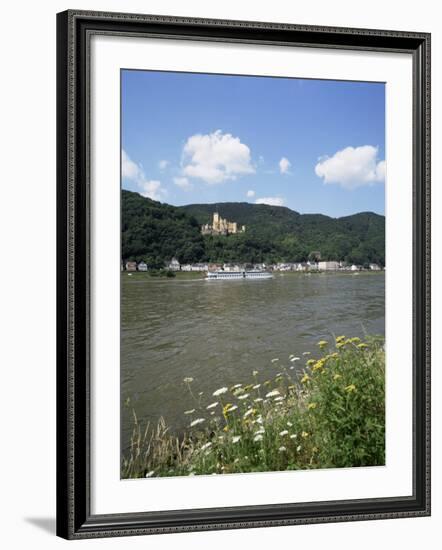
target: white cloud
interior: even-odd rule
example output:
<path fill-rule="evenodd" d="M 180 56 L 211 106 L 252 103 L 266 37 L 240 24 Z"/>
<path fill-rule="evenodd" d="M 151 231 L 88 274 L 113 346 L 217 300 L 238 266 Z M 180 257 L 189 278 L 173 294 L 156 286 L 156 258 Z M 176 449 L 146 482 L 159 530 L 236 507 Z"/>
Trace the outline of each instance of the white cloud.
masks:
<path fill-rule="evenodd" d="M 332 157 L 326 157 L 320 158 L 315 168 L 316 175 L 322 178 L 325 184 L 337 184 L 346 189 L 352 189 L 385 181 L 385 169 L 386 165 L 384 160 L 378 161 L 378 148 L 371 145 L 356 147 L 348 147 L 335 153 Z"/>
<path fill-rule="evenodd" d="M 141 166 L 132 161 L 124 150 L 122 152 L 122 178 L 131 180 L 135 181 L 142 176 L 142 170 Z"/>
<path fill-rule="evenodd" d="M 174 184 L 186 191 L 189 191 L 193 189 L 193 185 L 189 182 L 188 178 L 184 177 L 175 177 L 174 180 Z"/>
<path fill-rule="evenodd" d="M 291 163 L 286 157 L 282 157 L 279 162 L 279 167 L 281 175 L 282 174 L 290 174 L 290 171 Z"/>
<path fill-rule="evenodd" d="M 157 180 L 145 180 L 137 185 L 142 189 L 140 194 L 145 197 L 147 197 L 153 200 L 157 200 L 158 201 L 166 194 L 165 190 L 161 188 L 161 182 Z"/>
<path fill-rule="evenodd" d="M 278 197 L 264 197 L 260 198 L 257 198 L 255 201 L 256 204 L 265 204 L 273 206 L 283 206 L 285 202 L 284 198 Z"/>
<path fill-rule="evenodd" d="M 123 150 L 122 153 L 122 178 L 134 182 L 140 189 L 140 193 L 141 195 L 158 201 L 166 195 L 167 195 L 167 191 L 162 186 L 160 181 L 156 180 L 148 180 L 141 165 L 136 163 L 130 159 L 129 155 Z"/>
<path fill-rule="evenodd" d="M 169 165 L 169 161 L 167 160 L 160 160 L 158 164 L 158 166 L 160 170 L 164 170 Z"/>
<path fill-rule="evenodd" d="M 253 190 L 248 190 L 246 194 L 247 196 L 247 197 L 251 198 L 255 196 L 255 191 Z"/>
<path fill-rule="evenodd" d="M 239 176 L 256 172 L 251 163 L 250 149 L 246 144 L 242 143 L 239 138 L 218 130 L 210 134 L 197 134 L 188 138 L 183 150 L 182 163 L 184 176 L 201 179 L 209 185 L 221 183 L 228 180 L 234 180 Z"/>

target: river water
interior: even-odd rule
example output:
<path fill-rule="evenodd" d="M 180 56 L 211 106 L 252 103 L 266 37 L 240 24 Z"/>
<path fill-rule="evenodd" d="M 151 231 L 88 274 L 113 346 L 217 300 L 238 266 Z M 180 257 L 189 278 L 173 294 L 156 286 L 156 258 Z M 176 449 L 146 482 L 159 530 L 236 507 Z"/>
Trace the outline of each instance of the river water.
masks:
<path fill-rule="evenodd" d="M 334 335 L 361 336 L 368 334 L 385 334 L 385 278 L 383 273 L 333 274 L 278 274 L 270 280 L 206 281 L 202 279 L 159 279 L 140 273 L 131 277 L 122 272 L 121 299 L 121 425 L 122 451 L 127 450 L 132 426 L 132 406 L 142 422 L 150 421 L 155 423 L 162 415 L 173 432 L 180 432 L 188 421 L 183 411 L 193 408 L 194 404 L 183 382 L 184 377 L 194 377 L 192 387 L 195 393 L 202 391 L 208 404 L 212 392 L 221 386 L 252 382 L 252 371 L 257 369 L 263 377 L 275 375 L 279 366 L 270 360 L 277 357 L 287 366 L 289 354 L 301 355 L 304 351 L 316 351 L 316 344 L 320 339 L 330 340 Z M 301 360 L 296 365 L 304 366 Z"/>

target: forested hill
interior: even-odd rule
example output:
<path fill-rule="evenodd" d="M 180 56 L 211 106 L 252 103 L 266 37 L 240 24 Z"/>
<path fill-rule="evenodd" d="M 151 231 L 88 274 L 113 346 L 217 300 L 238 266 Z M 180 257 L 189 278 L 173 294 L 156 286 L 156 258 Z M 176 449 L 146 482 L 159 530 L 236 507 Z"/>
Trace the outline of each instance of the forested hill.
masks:
<path fill-rule="evenodd" d="M 364 264 L 371 262 L 385 264 L 385 217 L 368 212 L 335 219 L 319 214 L 300 214 L 285 207 L 239 203 L 199 204 L 175 207 L 157 202 L 128 191 L 122 191 L 122 259 L 143 259 L 149 263 L 160 263 L 175 256 L 182 262 L 195 262 L 204 260 L 218 262 L 253 262 L 304 261 L 314 252 L 320 252 L 321 259 L 344 260 L 351 263 Z M 224 218 L 246 225 L 246 233 L 226 236 L 201 236 L 200 224 L 210 223 L 215 210 Z"/>

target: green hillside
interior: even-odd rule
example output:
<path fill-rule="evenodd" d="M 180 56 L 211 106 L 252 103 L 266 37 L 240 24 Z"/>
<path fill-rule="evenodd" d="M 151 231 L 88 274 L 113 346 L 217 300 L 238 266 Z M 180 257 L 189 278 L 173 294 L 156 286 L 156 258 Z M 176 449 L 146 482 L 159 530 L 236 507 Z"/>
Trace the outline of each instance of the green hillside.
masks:
<path fill-rule="evenodd" d="M 239 203 L 200 204 L 177 207 L 159 203 L 128 191 L 122 191 L 122 259 L 143 259 L 158 264 L 175 256 L 182 262 L 194 262 L 203 260 L 215 262 L 252 262 L 305 261 L 314 252 L 320 252 L 322 259 L 335 259 L 360 264 L 374 262 L 385 265 L 385 217 L 372 213 L 361 213 L 336 219 L 319 214 L 300 214 L 285 207 Z M 246 233 L 226 236 L 201 236 L 200 225 L 211 222 L 215 210 L 223 217 L 247 226 Z"/>

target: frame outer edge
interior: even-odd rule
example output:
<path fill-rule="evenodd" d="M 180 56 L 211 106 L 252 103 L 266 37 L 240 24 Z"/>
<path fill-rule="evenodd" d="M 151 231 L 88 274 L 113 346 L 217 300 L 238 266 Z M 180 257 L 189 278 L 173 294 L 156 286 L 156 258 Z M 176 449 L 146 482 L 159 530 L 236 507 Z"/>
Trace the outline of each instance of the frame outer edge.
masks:
<path fill-rule="evenodd" d="M 251 21 L 235 21 L 163 16 L 68 10 L 57 15 L 57 257 L 57 489 L 57 535 L 69 539 L 75 539 L 208 530 L 369 520 L 425 516 L 430 514 L 430 286 L 430 34 L 395 31 L 325 27 Z M 75 298 L 79 291 L 76 281 L 75 251 L 78 215 L 76 211 L 77 141 L 76 82 L 81 75 L 76 75 L 76 33 L 77 21 L 85 18 L 108 21 L 133 21 L 152 23 L 211 26 L 240 27 L 247 29 L 266 29 L 366 36 L 410 38 L 420 41 L 421 55 L 419 76 L 421 80 L 421 119 L 420 160 L 423 165 L 420 177 L 420 187 L 422 206 L 421 232 L 423 250 L 421 272 L 423 288 L 422 299 L 425 306 L 423 313 L 423 379 L 422 403 L 425 444 L 423 466 L 425 501 L 422 509 L 335 515 L 331 514 L 287 519 L 266 519 L 230 521 L 215 520 L 211 523 L 192 524 L 173 526 L 138 527 L 125 524 L 117 513 L 114 523 L 97 523 L 94 517 L 85 517 L 89 505 L 81 501 L 75 487 L 76 464 L 80 459 L 81 449 L 76 449 L 75 426 L 80 410 L 76 410 L 75 369 L 83 365 L 82 358 L 75 355 L 76 338 L 75 327 L 82 319 L 76 319 L 75 311 L 76 305 Z M 77 479 L 77 484 L 86 481 Z"/>

